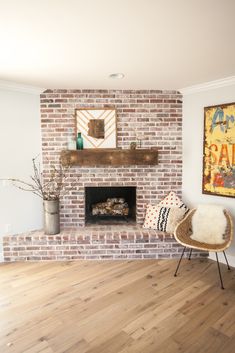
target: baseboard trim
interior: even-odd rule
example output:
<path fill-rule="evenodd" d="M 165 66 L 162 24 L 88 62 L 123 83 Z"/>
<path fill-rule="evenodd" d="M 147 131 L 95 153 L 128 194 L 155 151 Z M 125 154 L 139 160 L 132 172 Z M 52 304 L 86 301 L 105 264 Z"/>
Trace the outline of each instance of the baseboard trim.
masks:
<path fill-rule="evenodd" d="M 235 256 L 228 255 L 226 252 L 226 255 L 230 266 L 235 268 Z M 222 252 L 218 252 L 218 256 L 220 264 L 221 263 L 226 264 L 226 262 L 224 256 Z M 209 255 L 209 259 L 216 261 L 216 257 L 214 252 L 210 252 Z"/>

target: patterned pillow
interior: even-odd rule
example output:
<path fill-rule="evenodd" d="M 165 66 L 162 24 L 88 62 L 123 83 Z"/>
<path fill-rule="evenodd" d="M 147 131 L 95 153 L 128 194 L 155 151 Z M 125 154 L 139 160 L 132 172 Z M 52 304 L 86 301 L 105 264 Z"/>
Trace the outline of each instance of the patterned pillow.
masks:
<path fill-rule="evenodd" d="M 171 191 L 158 205 L 158 206 L 169 207 L 182 208 L 186 213 L 189 209 L 188 208 L 183 202 L 176 194 L 175 192 Z"/>
<path fill-rule="evenodd" d="M 147 207 L 147 210 L 144 223 L 142 228 L 146 228 L 153 229 L 169 233 L 173 233 L 176 226 L 183 217 L 184 217 L 185 211 L 183 208 L 171 207 L 165 207 L 150 205 L 150 203 Z"/>

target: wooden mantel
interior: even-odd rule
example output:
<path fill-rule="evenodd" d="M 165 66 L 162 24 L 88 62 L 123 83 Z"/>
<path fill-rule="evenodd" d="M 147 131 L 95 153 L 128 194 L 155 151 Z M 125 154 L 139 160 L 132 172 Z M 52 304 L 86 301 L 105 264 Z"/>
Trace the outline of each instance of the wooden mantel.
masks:
<path fill-rule="evenodd" d="M 63 165 L 78 166 L 90 166 L 109 165 L 113 166 L 128 165 L 154 165 L 158 164 L 158 152 L 156 148 L 150 149 L 134 149 L 136 150 L 128 149 L 95 149 L 73 150 L 63 150 L 61 153 L 61 161 Z"/>

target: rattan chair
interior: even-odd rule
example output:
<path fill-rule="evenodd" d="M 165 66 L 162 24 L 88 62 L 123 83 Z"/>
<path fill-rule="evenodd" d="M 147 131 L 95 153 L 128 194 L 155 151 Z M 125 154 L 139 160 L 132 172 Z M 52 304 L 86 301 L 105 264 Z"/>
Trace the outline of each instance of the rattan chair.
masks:
<path fill-rule="evenodd" d="M 223 252 L 227 266 L 228 270 L 231 270 L 226 256 L 225 251 L 230 245 L 232 241 L 233 233 L 233 224 L 232 219 L 228 211 L 224 210 L 224 213 L 227 220 L 227 225 L 225 233 L 223 236 L 225 240 L 223 244 L 209 244 L 200 242 L 193 240 L 190 236 L 192 233 L 192 217 L 196 210 L 197 209 L 192 209 L 186 216 L 178 225 L 175 230 L 174 235 L 176 239 L 180 244 L 184 246 L 182 253 L 175 272 L 174 276 L 177 276 L 178 271 L 183 257 L 185 252 L 186 248 L 190 248 L 188 260 L 191 260 L 192 249 L 197 249 L 206 251 L 211 252 L 215 252 L 217 263 L 220 280 L 221 285 L 221 289 L 225 289 L 224 288 L 218 257 L 218 252 Z"/>

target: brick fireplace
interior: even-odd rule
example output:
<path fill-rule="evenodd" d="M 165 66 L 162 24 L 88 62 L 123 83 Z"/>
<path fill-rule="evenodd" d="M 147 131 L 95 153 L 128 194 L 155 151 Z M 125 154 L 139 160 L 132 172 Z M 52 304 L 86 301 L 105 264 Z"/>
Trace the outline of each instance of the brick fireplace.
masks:
<path fill-rule="evenodd" d="M 146 204 L 159 202 L 169 191 L 173 190 L 181 197 L 182 167 L 182 95 L 176 91 L 146 90 L 74 90 L 59 89 L 61 90 L 46 90 L 41 96 L 41 115 L 42 153 L 44 168 L 47 170 L 50 161 L 57 163 L 61 151 L 67 148 L 68 138 L 75 136 L 75 124 L 74 113 L 76 108 L 92 108 L 115 107 L 117 112 L 117 148 L 128 149 L 131 142 L 135 141 L 136 134 L 141 137 L 142 148 L 157 148 L 159 152 L 158 165 L 103 166 L 98 164 L 92 167 L 72 167 L 69 173 L 68 184 L 75 177 L 79 178 L 76 190 L 71 191 L 61 199 L 61 221 L 62 233 L 55 236 L 47 236 L 40 231 L 4 238 L 4 255 L 5 261 L 29 260 L 63 260 L 86 259 L 134 259 L 179 257 L 181 249 L 172 236 L 155 231 L 141 229 L 145 214 Z M 135 188 L 135 223 L 117 225 L 113 224 L 90 225 L 86 224 L 87 217 L 86 195 L 88 188 L 122 188 L 126 187 Z M 194 252 L 194 256 L 202 255 L 198 252 Z"/>
<path fill-rule="evenodd" d="M 41 96 L 41 117 L 43 162 L 46 168 L 49 161 L 57 161 L 60 151 L 67 148 L 67 139 L 75 135 L 75 124 L 74 113 L 77 108 L 88 107 L 92 108 L 115 107 L 117 111 L 117 147 L 127 149 L 135 139 L 136 134 L 141 135 L 143 148 L 157 147 L 159 151 L 159 164 L 154 166 L 138 166 L 134 165 L 117 167 L 97 165 L 93 167 L 73 167 L 70 172 L 71 178 L 75 176 L 79 177 L 78 189 L 71 192 L 61 200 L 61 228 L 85 227 L 85 187 L 115 187 L 132 186 L 136 187 L 136 224 L 142 224 L 144 219 L 146 203 L 159 201 L 171 190 L 175 190 L 179 196 L 181 192 L 182 166 L 182 96 L 178 91 L 123 90 L 47 90 Z"/>

